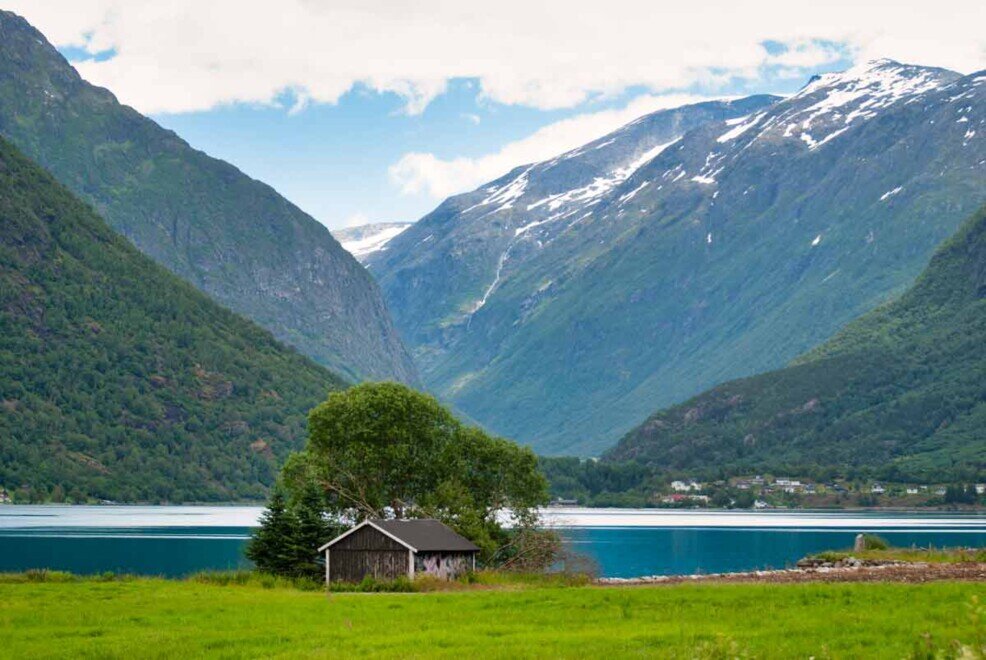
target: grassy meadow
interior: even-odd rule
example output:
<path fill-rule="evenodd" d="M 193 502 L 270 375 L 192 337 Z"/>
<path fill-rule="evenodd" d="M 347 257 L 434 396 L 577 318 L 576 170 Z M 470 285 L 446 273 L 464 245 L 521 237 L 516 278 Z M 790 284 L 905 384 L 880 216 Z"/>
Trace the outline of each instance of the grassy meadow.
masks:
<path fill-rule="evenodd" d="M 859 658 L 951 657 L 962 652 L 981 653 L 986 640 L 986 586 L 978 583 L 879 584 L 720 584 L 644 587 L 553 586 L 549 584 L 474 585 L 467 590 L 436 593 L 324 593 L 273 581 L 218 584 L 213 580 L 105 579 L 70 578 L 37 582 L 20 576 L 5 576 L 0 583 L 0 654 L 4 657 L 275 657 L 595 657 L 652 656 L 678 658 L 771 657 Z"/>

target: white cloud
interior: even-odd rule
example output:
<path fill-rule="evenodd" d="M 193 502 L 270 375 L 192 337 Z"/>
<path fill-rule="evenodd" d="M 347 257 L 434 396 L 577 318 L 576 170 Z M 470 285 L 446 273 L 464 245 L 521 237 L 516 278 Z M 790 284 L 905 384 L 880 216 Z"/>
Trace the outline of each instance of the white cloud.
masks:
<path fill-rule="evenodd" d="M 575 148 L 615 130 L 641 116 L 658 110 L 704 101 L 707 97 L 679 94 L 645 95 L 634 99 L 623 108 L 582 114 L 547 125 L 525 138 L 507 144 L 496 152 L 473 158 L 442 159 L 431 153 L 408 153 L 388 169 L 392 179 L 406 194 L 424 193 L 436 199 L 442 199 L 450 195 L 472 189 L 504 174 L 515 166 L 545 160 Z"/>
<path fill-rule="evenodd" d="M 836 62 L 843 56 L 843 51 L 831 44 L 820 43 L 812 40 L 789 43 L 785 51 L 767 58 L 767 63 L 788 67 L 812 68 Z"/>
<path fill-rule="evenodd" d="M 407 113 L 419 112 L 455 78 L 478 78 L 483 97 L 499 103 L 521 104 L 544 109 L 574 107 L 592 96 L 614 94 L 636 85 L 654 91 L 685 88 L 697 82 L 714 85 L 733 76 L 755 79 L 764 65 L 812 66 L 832 56 L 827 43 L 840 45 L 864 58 L 882 56 L 969 71 L 983 67 L 986 7 L 980 0 L 957 0 L 946 7 L 923 0 L 833 0 L 822 6 L 808 0 L 711 0 L 667 6 L 647 0 L 540 2 L 505 0 L 483 6 L 482 13 L 461 0 L 419 0 L 400 4 L 357 0 L 281 0 L 276 4 L 230 0 L 44 0 L 9 0 L 5 5 L 30 19 L 57 44 L 83 46 L 91 52 L 114 50 L 116 55 L 104 61 L 88 60 L 77 66 L 88 80 L 110 88 L 125 102 L 146 113 L 206 110 L 226 103 L 273 103 L 286 89 L 297 93 L 296 111 L 309 102 L 333 103 L 356 83 L 405 98 Z M 771 56 L 762 44 L 766 39 L 791 46 L 786 52 Z"/>
<path fill-rule="evenodd" d="M 357 212 L 348 216 L 340 223 L 332 225 L 333 227 L 340 228 L 346 228 L 362 226 L 374 223 L 365 213 Z"/>

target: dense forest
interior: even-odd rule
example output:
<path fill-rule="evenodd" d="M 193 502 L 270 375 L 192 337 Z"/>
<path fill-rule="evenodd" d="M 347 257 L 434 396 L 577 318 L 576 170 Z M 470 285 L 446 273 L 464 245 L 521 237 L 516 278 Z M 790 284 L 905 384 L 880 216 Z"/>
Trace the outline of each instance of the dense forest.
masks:
<path fill-rule="evenodd" d="M 264 497 L 287 453 L 304 446 L 306 411 L 345 383 L 337 376 L 274 340 L 268 332 L 223 308 L 143 255 L 109 228 L 95 212 L 5 141 L 0 142 L 0 485 L 18 501 L 85 501 L 95 499 L 130 501 L 214 501 Z"/>
<path fill-rule="evenodd" d="M 864 473 L 887 481 L 942 482 L 983 480 L 986 469 L 986 209 L 981 209 L 937 251 L 924 273 L 902 297 L 858 319 L 826 343 L 779 370 L 725 384 L 650 417 L 603 457 L 605 461 L 630 461 L 656 469 L 703 474 L 739 474 L 771 471 L 795 474 Z"/>

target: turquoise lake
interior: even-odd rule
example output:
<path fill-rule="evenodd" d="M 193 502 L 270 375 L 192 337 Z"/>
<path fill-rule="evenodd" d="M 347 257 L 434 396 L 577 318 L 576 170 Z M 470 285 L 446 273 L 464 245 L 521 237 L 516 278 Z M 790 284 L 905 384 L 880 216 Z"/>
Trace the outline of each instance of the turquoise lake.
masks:
<path fill-rule="evenodd" d="M 986 547 L 986 514 L 775 511 L 767 512 L 574 509 L 547 510 L 546 521 L 563 535 L 571 549 L 595 560 L 601 576 L 628 577 L 647 575 L 704 573 L 786 567 L 813 551 L 850 547 L 857 532 L 876 532 L 895 545 Z M 179 576 L 203 570 L 248 567 L 242 551 L 261 509 L 247 506 L 1 506 L 0 511 L 0 572 L 47 568 L 83 574 L 109 572 Z"/>

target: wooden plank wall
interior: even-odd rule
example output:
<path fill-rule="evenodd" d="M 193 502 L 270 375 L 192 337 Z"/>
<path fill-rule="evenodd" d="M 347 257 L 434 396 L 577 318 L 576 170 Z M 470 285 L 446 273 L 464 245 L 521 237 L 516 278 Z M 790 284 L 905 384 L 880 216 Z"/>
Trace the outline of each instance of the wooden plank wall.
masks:
<path fill-rule="evenodd" d="M 330 548 L 329 560 L 330 582 L 358 582 L 368 575 L 381 580 L 389 580 L 408 575 L 409 557 L 407 548 L 372 527 L 366 526 L 344 538 Z"/>
<path fill-rule="evenodd" d="M 330 550 L 334 553 L 338 550 L 400 550 L 407 551 L 407 547 L 380 532 L 376 529 L 368 525 L 352 533 L 332 546 Z"/>
<path fill-rule="evenodd" d="M 408 575 L 409 563 L 408 550 L 395 551 L 391 550 L 340 550 L 330 549 L 330 582 L 358 582 L 368 575 L 380 580 L 391 580 Z"/>

